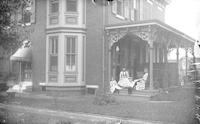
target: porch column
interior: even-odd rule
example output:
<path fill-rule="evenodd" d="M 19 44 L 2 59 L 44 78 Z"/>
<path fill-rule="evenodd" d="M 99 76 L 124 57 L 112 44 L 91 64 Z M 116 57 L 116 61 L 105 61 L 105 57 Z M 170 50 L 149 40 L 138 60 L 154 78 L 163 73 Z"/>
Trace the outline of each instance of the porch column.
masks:
<path fill-rule="evenodd" d="M 177 65 L 178 71 L 178 76 L 177 74 L 178 78 L 177 76 L 178 82 L 180 81 L 179 76 L 179 45 L 177 45 L 177 51 L 176 56 L 177 54 L 177 60 L 176 58 L 177 63 L 178 67 Z"/>
<path fill-rule="evenodd" d="M 111 50 L 112 49 L 108 48 L 108 55 L 109 53 L 108 58 L 108 65 L 109 63 L 108 68 L 108 80 L 110 81 L 112 77 L 110 76 L 112 75 L 111 72 L 112 74 L 111 70 L 111 66 L 112 68 L 111 63 Z"/>
<path fill-rule="evenodd" d="M 153 41 L 150 41 L 150 45 L 149 43 L 150 47 L 150 57 L 149 66 L 150 80 L 150 90 L 153 90 L 153 62 L 154 58 L 153 51 Z"/>
<path fill-rule="evenodd" d="M 186 59 L 186 77 L 187 75 L 188 68 L 187 70 L 188 62 L 188 49 L 186 47 L 185 51 L 186 57 L 185 55 Z"/>

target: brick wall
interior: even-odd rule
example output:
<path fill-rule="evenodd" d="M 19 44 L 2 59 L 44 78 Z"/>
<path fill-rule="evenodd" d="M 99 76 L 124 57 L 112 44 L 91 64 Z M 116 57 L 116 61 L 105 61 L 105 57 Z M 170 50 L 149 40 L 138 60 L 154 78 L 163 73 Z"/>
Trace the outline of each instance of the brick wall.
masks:
<path fill-rule="evenodd" d="M 101 88 L 102 84 L 102 56 L 103 30 L 103 11 L 102 6 L 93 4 L 91 0 L 87 0 L 86 7 L 86 28 L 87 32 L 86 45 L 86 84 L 95 84 L 100 86 Z"/>
<path fill-rule="evenodd" d="M 46 25 L 46 0 L 36 0 L 36 8 L 37 6 L 36 13 L 36 23 L 32 26 L 34 27 L 33 30 L 34 30 L 32 34 L 31 33 L 32 49 L 32 74 L 33 84 L 36 89 L 38 87 L 38 83 L 42 81 L 45 81 L 45 61 L 46 55 L 45 51 L 46 47 L 45 41 L 46 43 L 46 35 L 45 31 Z"/>

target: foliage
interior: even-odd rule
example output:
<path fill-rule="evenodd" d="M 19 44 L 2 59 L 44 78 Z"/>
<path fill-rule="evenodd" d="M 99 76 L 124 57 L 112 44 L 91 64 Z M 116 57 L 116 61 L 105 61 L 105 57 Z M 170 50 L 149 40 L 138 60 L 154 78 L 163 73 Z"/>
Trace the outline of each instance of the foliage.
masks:
<path fill-rule="evenodd" d="M 30 5 L 30 0 L 0 0 L 0 46 L 7 50 L 14 47 L 18 47 L 20 44 L 21 38 L 20 40 L 20 35 L 22 27 L 21 26 L 23 22 L 23 18 L 22 14 L 25 9 Z M 21 13 L 22 20 L 20 20 L 16 17 L 20 15 Z"/>
<path fill-rule="evenodd" d="M 94 102 L 92 102 L 96 105 L 103 105 L 112 104 L 116 103 L 116 99 L 112 96 L 108 94 L 99 94 L 101 95 L 97 95 L 94 99 Z"/>

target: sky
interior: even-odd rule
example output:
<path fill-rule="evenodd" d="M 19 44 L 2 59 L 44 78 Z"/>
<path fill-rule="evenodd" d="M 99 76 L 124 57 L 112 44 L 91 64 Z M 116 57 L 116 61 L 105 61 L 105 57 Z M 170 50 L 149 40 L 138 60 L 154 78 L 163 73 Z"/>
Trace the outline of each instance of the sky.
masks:
<path fill-rule="evenodd" d="M 200 0 L 171 0 L 171 3 L 167 6 L 165 16 L 165 22 L 171 26 L 179 30 L 197 40 L 197 39 L 200 40 Z"/>
<path fill-rule="evenodd" d="M 167 6 L 165 16 L 165 22 L 169 25 L 175 28 L 191 37 L 196 40 L 200 40 L 200 0 L 171 0 L 171 3 Z M 168 55 L 169 59 L 176 59 L 176 51 L 177 50 L 173 51 Z M 198 46 L 196 46 L 194 47 L 195 51 L 195 55 L 196 57 L 200 57 L 200 50 Z M 185 56 L 185 51 L 182 49 L 179 50 L 180 55 L 179 58 L 181 58 Z M 190 56 L 191 58 L 191 55 L 187 55 Z"/>

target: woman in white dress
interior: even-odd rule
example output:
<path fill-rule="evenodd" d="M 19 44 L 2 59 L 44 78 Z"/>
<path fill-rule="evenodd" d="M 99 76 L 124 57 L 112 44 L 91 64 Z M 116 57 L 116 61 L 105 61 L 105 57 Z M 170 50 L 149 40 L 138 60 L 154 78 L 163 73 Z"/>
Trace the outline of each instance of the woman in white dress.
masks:
<path fill-rule="evenodd" d="M 122 72 L 121 70 L 119 77 L 120 75 L 120 77 L 118 84 L 122 87 L 133 87 L 134 84 L 129 81 L 129 75 L 128 71 L 124 68 L 123 67 Z"/>
<path fill-rule="evenodd" d="M 136 79 L 132 82 L 135 84 L 136 84 L 135 89 L 138 90 L 144 90 L 145 88 L 145 84 L 147 80 L 148 76 L 148 70 L 146 69 L 144 69 L 144 74 L 142 78 Z"/>

